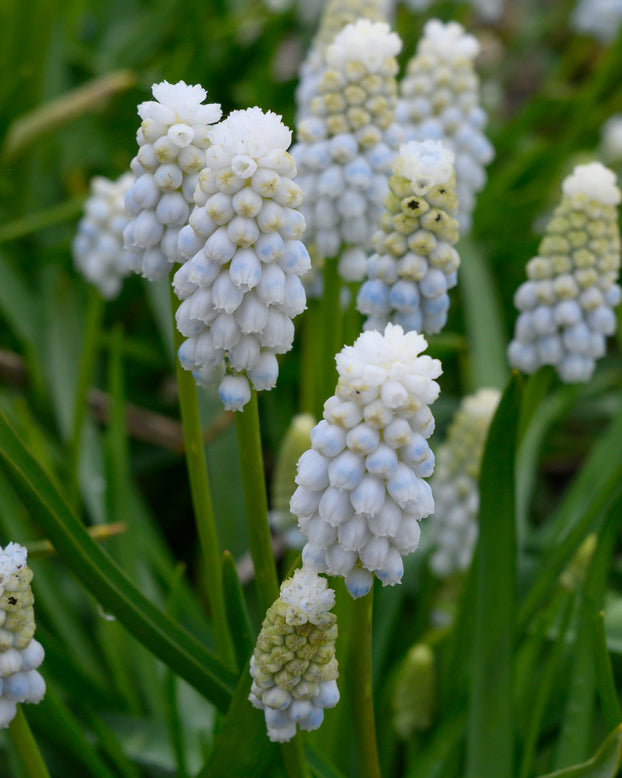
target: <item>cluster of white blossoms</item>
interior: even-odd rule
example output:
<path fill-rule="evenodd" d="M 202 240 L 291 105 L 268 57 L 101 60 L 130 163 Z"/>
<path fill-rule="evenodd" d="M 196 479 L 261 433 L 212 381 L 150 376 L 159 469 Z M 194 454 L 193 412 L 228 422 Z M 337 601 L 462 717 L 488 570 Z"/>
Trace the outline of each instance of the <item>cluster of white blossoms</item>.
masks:
<path fill-rule="evenodd" d="M 311 447 L 298 461 L 297 489 L 290 503 L 291 511 L 299 517 L 299 527 L 308 540 L 303 550 L 303 563 L 322 572 L 345 577 L 346 586 L 353 597 L 363 596 L 371 589 L 374 573 L 386 586 L 400 582 L 403 572 L 402 556 L 415 551 L 419 541 L 419 520 L 433 513 L 434 503 L 430 486 L 424 479 L 433 474 L 434 456 L 427 442 L 434 429 L 434 419 L 429 407 L 440 393 L 435 379 L 442 373 L 440 362 L 420 353 L 428 346 L 424 337 L 416 332 L 405 333 L 400 326 L 388 324 L 383 333 L 368 331 L 360 335 L 353 347 L 345 347 L 336 357 L 339 378 L 335 394 L 326 401 L 322 420 L 311 431 Z"/>
<path fill-rule="evenodd" d="M 596 360 L 606 353 L 606 336 L 614 333 L 616 326 L 615 307 L 619 304 L 622 294 L 617 282 L 620 264 L 620 236 L 617 221 L 617 205 L 621 198 L 614 174 L 599 162 L 576 166 L 562 184 L 563 198 L 554 212 L 536 256 L 527 263 L 527 280 L 517 290 L 514 301 L 520 312 L 515 327 L 514 338 L 508 349 L 508 357 L 512 366 L 526 373 L 534 373 L 541 365 L 553 365 L 564 382 L 588 381 L 593 372 Z"/>
<path fill-rule="evenodd" d="M 361 280 L 364 273 L 366 252 L 376 225 L 380 220 L 391 165 L 402 131 L 393 123 L 397 97 L 397 54 L 401 48 L 401 41 L 385 23 L 362 19 L 345 27 L 326 50 L 326 67 L 310 105 L 311 115 L 298 124 L 298 141 L 291 151 L 298 165 L 303 199 L 302 211 L 307 223 L 307 242 L 314 245 L 320 258 L 336 257 L 340 252 L 339 273 L 347 281 Z"/>
<path fill-rule="evenodd" d="M 309 435 L 315 424 L 315 418 L 310 414 L 305 413 L 294 416 L 280 444 L 274 469 L 271 488 L 272 508 L 269 514 L 270 526 L 277 531 L 283 533 L 288 546 L 294 548 L 301 548 L 304 544 L 304 539 L 297 526 L 298 518 L 291 513 L 289 502 L 295 489 L 296 464 L 300 456 L 308 447 Z"/>
<path fill-rule="evenodd" d="M 33 605 L 34 601 L 30 585 L 33 573 L 27 565 L 27 549 L 11 541 L 4 549 L 0 549 L 0 727 L 7 727 L 16 715 L 18 703 L 40 703 L 45 693 L 45 682 L 37 669 L 44 659 L 44 650 L 40 643 L 34 639 L 35 626 Z"/>
<path fill-rule="evenodd" d="M 270 739 L 278 742 L 289 741 L 296 733 L 296 726 L 306 730 L 315 730 L 322 724 L 325 709 L 335 707 L 340 697 L 337 685 L 338 665 L 335 656 L 335 640 L 337 636 L 336 616 L 330 611 L 335 601 L 335 593 L 315 571 L 304 568 L 282 583 L 279 598 L 268 610 L 250 663 L 250 670 L 253 680 L 249 699 L 255 707 L 263 710 Z"/>
<path fill-rule="evenodd" d="M 301 201 L 301 190 L 294 181 L 297 166 L 287 150 L 291 140 L 291 132 L 276 114 L 255 107 L 233 112 L 209 133 L 212 144 L 206 153 L 206 166 L 200 175 L 194 198 L 196 204 L 187 226 L 180 233 L 179 246 L 182 257 L 187 260 L 174 276 L 174 289 L 181 302 L 177 312 L 177 326 L 186 339 L 178 350 L 179 361 L 202 384 L 220 380 L 219 395 L 227 409 L 241 410 L 251 397 L 250 383 L 257 390 L 273 389 L 278 376 L 277 356 L 291 349 L 294 333 L 292 319 L 306 308 L 305 290 L 299 278 L 310 269 L 309 254 L 300 239 L 305 229 L 305 220 L 297 209 Z"/>
<path fill-rule="evenodd" d="M 152 86 L 152 92 L 156 100 L 142 103 L 137 107 L 142 122 L 137 134 L 139 150 L 131 165 L 136 180 L 125 196 L 125 205 L 132 218 L 124 231 L 125 245 L 129 252 L 132 269 L 151 281 L 164 277 L 178 259 L 178 238 L 181 227 L 187 224 L 198 175 L 205 165 L 205 152 L 209 144 L 209 127 L 221 118 L 221 110 L 219 104 L 202 104 L 207 92 L 199 85 L 188 85 L 181 81 L 172 85 L 165 81 Z"/>
<path fill-rule="evenodd" d="M 482 457 L 489 427 L 499 402 L 500 392 L 495 389 L 481 389 L 476 393 L 463 399 L 448 430 L 447 439 L 437 452 L 436 469 L 431 484 L 435 502 L 435 509 L 429 525 L 435 549 L 430 559 L 430 566 L 437 576 L 444 578 L 456 572 L 464 571 L 470 566 L 478 533 L 479 490 L 478 483 Z"/>
<path fill-rule="evenodd" d="M 387 21 L 387 0 L 327 0 L 323 9 L 319 27 L 308 52 L 300 68 L 299 82 L 295 93 L 297 108 L 296 122 L 298 123 L 311 114 L 311 102 L 318 92 L 318 86 L 326 68 L 325 53 L 327 48 L 344 27 L 361 19 L 379 22 Z"/>
<path fill-rule="evenodd" d="M 436 334 L 445 326 L 449 304 L 448 290 L 456 285 L 459 256 L 453 246 L 459 238 L 458 223 L 454 217 L 458 206 L 456 194 L 452 152 L 438 141 L 412 142 L 402 145 L 394 163 L 380 229 L 373 237 L 375 252 L 367 260 L 367 279 L 360 288 L 357 299 L 357 307 L 367 318 L 363 329 L 383 330 L 389 321 L 401 325 L 404 329 Z"/>
<path fill-rule="evenodd" d="M 612 43 L 617 36 L 622 25 L 622 0 L 578 0 L 572 16 L 573 27 L 577 30 L 592 36 L 604 44 Z"/>
<path fill-rule="evenodd" d="M 123 234 L 130 219 L 125 207 L 124 199 L 134 180 L 130 173 L 126 173 L 114 182 L 102 176 L 95 176 L 90 183 L 90 194 L 85 203 L 83 216 L 78 225 L 77 232 L 72 245 L 72 250 L 76 267 L 90 283 L 96 286 L 105 298 L 111 299 L 119 293 L 123 279 L 130 271 L 130 257 L 124 247 Z"/>
<path fill-rule="evenodd" d="M 479 104 L 479 81 L 473 64 L 480 48 L 476 38 L 465 33 L 461 25 L 455 22 L 444 24 L 437 20 L 430 20 L 426 24 L 415 55 L 408 64 L 406 73 L 400 83 L 400 97 L 395 118 L 404 128 L 405 140 L 439 140 L 454 152 L 458 208 L 458 219 L 462 233 L 470 231 L 472 213 L 475 205 L 475 196 L 484 186 L 486 179 L 484 167 L 494 157 L 494 150 L 483 131 L 488 118 Z"/>

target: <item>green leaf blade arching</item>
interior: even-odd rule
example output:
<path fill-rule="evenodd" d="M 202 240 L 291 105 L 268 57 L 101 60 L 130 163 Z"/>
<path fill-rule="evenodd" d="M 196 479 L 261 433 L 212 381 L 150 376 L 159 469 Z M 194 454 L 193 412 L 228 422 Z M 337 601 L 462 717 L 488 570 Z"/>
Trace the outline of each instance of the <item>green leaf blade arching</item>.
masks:
<path fill-rule="evenodd" d="M 540 778 L 615 778 L 618 773 L 622 759 L 622 724 L 619 724 L 605 740 L 593 758 L 582 764 L 572 766 L 555 772 L 540 776 Z"/>

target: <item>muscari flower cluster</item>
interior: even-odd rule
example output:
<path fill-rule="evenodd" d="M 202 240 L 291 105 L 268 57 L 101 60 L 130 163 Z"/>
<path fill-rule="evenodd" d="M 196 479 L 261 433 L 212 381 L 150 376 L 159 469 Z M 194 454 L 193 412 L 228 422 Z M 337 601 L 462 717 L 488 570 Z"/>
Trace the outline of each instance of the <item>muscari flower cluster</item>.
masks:
<path fill-rule="evenodd" d="M 373 238 L 375 252 L 367 260 L 367 279 L 360 289 L 357 298 L 357 309 L 368 316 L 363 329 L 382 330 L 390 320 L 406 329 L 436 334 L 445 326 L 449 305 L 448 289 L 455 286 L 460 258 L 453 246 L 459 238 L 456 218 L 457 202 L 453 164 L 453 154 L 438 141 L 411 141 L 401 147 L 393 165 L 381 228 Z"/>
<path fill-rule="evenodd" d="M 622 25 L 622 0 L 579 0 L 571 17 L 573 26 L 577 30 L 592 36 L 604 44 L 612 43 L 617 36 Z"/>
<path fill-rule="evenodd" d="M 317 95 L 318 87 L 326 67 L 325 56 L 326 49 L 344 27 L 361 19 L 367 19 L 378 22 L 386 21 L 387 0 L 327 0 L 322 13 L 319 27 L 307 55 L 300 68 L 300 76 L 295 95 L 297 106 L 297 124 L 311 114 L 311 101 Z"/>
<path fill-rule="evenodd" d="M 125 205 L 132 218 L 124 231 L 125 245 L 129 252 L 132 269 L 151 281 L 164 277 L 178 259 L 178 239 L 181 227 L 187 224 L 198 175 L 205 165 L 205 152 L 209 145 L 209 127 L 221 117 L 220 105 L 214 104 L 202 104 L 207 92 L 199 85 L 187 85 L 182 81 L 172 85 L 165 81 L 152 86 L 152 92 L 156 100 L 142 103 L 137 107 L 142 122 L 137 134 L 139 150 L 131 165 L 136 180 L 125 197 Z"/>
<path fill-rule="evenodd" d="M 477 517 L 479 509 L 479 494 L 478 481 L 484 447 L 490 424 L 500 398 L 500 391 L 493 389 L 480 389 L 477 393 L 465 398 L 461 403 L 449 428 L 446 442 L 438 448 L 435 473 L 431 483 L 435 504 L 435 510 L 430 522 L 432 541 L 436 547 L 430 559 L 430 566 L 437 576 L 444 578 L 456 572 L 462 572 L 470 566 L 478 533 Z"/>
<path fill-rule="evenodd" d="M 383 333 L 368 331 L 360 335 L 353 347 L 345 347 L 336 357 L 339 378 L 335 395 L 326 401 L 322 420 L 311 431 L 311 447 L 298 461 L 297 488 L 290 503 L 291 511 L 299 517 L 299 527 L 308 540 L 303 550 L 303 563 L 324 572 L 345 577 L 346 586 L 353 597 L 363 596 L 371 589 L 374 573 L 386 586 L 400 582 L 403 572 L 402 556 L 415 551 L 419 541 L 419 520 L 433 513 L 434 503 L 430 486 L 424 479 L 433 473 L 435 459 L 426 440 L 434 430 L 434 419 L 429 407 L 439 395 L 439 387 L 435 380 L 441 373 L 440 361 L 419 354 L 428 346 L 424 337 L 416 332 L 405 333 L 400 326 L 388 324 Z"/>
<path fill-rule="evenodd" d="M 345 27 L 326 50 L 326 68 L 311 104 L 311 115 L 298 124 L 298 141 L 291 151 L 298 165 L 303 199 L 302 211 L 307 223 L 306 242 L 314 244 L 320 258 L 331 258 L 340 254 L 339 272 L 346 281 L 361 280 L 364 274 L 365 258 L 375 226 L 379 223 L 391 164 L 402 132 L 393 122 L 396 103 L 397 84 L 395 78 L 398 67 L 395 57 L 401 48 L 400 38 L 384 23 L 363 19 Z"/>
<path fill-rule="evenodd" d="M 123 234 L 130 219 L 125 207 L 124 199 L 134 180 L 132 174 L 126 173 L 114 182 L 101 176 L 94 177 L 90 184 L 90 194 L 84 205 L 85 214 L 78 224 L 77 232 L 72 245 L 72 250 L 76 267 L 90 283 L 96 286 L 105 298 L 111 299 L 119 293 L 123 279 L 130 271 L 130 258 L 124 247 Z"/>
<path fill-rule="evenodd" d="M 444 24 L 437 20 L 430 20 L 426 24 L 415 55 L 408 64 L 406 73 L 400 83 L 400 96 L 395 119 L 403 126 L 405 140 L 439 140 L 454 152 L 456 183 L 459 207 L 458 216 L 461 232 L 469 232 L 476 193 L 482 189 L 486 180 L 484 167 L 494 156 L 494 149 L 483 132 L 487 119 L 485 112 L 479 105 L 478 78 L 472 63 L 479 52 L 479 44 L 474 37 L 465 33 L 461 25 L 455 22 Z"/>
<path fill-rule="evenodd" d="M 297 571 L 281 585 L 280 596 L 267 612 L 250 664 L 253 681 L 249 699 L 255 707 L 263 710 L 270 740 L 281 742 L 291 739 L 296 733 L 296 726 L 306 730 L 315 730 L 322 724 L 325 709 L 334 707 L 340 699 L 337 685 L 338 665 L 335 656 L 335 640 L 337 636 L 336 616 L 330 611 L 335 601 L 335 593 L 316 572 L 304 568 Z"/>
<path fill-rule="evenodd" d="M 34 599 L 31 589 L 32 572 L 27 565 L 27 549 L 11 542 L 4 549 L 0 549 L 0 727 L 7 727 L 17 713 L 17 703 L 40 703 L 45 693 L 45 682 L 37 669 L 44 659 L 44 650 L 40 643 L 34 639 L 35 626 L 33 605 Z"/>
<path fill-rule="evenodd" d="M 534 373 L 541 365 L 553 365 L 564 382 L 588 381 L 595 368 L 595 361 L 606 352 L 606 336 L 614 333 L 616 325 L 614 309 L 619 303 L 622 295 L 617 282 L 620 264 L 620 237 L 617 222 L 617 206 L 621 196 L 613 173 L 597 162 L 578 166 L 562 183 L 563 198 L 554 212 L 536 256 L 527 263 L 527 280 L 517 290 L 514 301 L 520 312 L 515 327 L 514 338 L 508 347 L 508 357 L 512 366 L 527 373 Z"/>
<path fill-rule="evenodd" d="M 180 362 L 202 385 L 220 379 L 219 395 L 227 409 L 241 410 L 251 397 L 250 383 L 257 390 L 272 389 L 278 377 L 277 355 L 290 350 L 294 335 L 293 318 L 306 309 L 306 297 L 300 278 L 310 267 L 309 254 L 300 239 L 305 228 L 304 218 L 297 208 L 301 201 L 301 191 L 294 181 L 297 166 L 287 150 L 291 140 L 291 132 L 276 114 L 252 108 L 233 112 L 210 132 L 211 144 L 206 156 L 206 166 L 200 175 L 189 223 L 180 233 L 179 246 L 181 255 L 187 260 L 174 276 L 174 288 L 181 302 L 177 312 L 177 327 L 186 338 L 178 352 Z"/>

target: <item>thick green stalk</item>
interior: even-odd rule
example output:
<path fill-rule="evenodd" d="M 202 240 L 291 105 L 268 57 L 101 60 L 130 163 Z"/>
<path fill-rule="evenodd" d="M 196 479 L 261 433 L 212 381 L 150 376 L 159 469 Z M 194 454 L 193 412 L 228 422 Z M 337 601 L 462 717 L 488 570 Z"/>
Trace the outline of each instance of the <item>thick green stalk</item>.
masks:
<path fill-rule="evenodd" d="M 177 381 L 186 457 L 195 519 L 204 560 L 204 571 L 212 617 L 216 648 L 221 659 L 231 667 L 234 667 L 233 649 L 229 633 L 223 589 L 221 554 L 212 503 L 198 402 L 197 386 L 192 374 L 184 370 L 176 357 Z M 184 340 L 174 324 L 175 352 Z M 171 289 L 171 296 L 174 311 L 177 301 Z"/>
<path fill-rule="evenodd" d="M 74 401 L 74 407 L 68 456 L 70 478 L 71 502 L 74 506 L 78 503 L 80 452 L 83 429 L 88 407 L 87 398 L 97 354 L 97 345 L 105 304 L 104 300 L 95 287 L 90 287 L 88 298 L 84 329 L 84 334 Z"/>
<path fill-rule="evenodd" d="M 352 635 L 356 636 L 351 645 L 350 661 L 352 713 L 359 778 L 381 778 L 376 737 L 374 712 L 371 655 L 371 645 L 373 598 L 373 590 L 367 595 L 354 601 L 352 605 Z"/>
<path fill-rule="evenodd" d="M 31 731 L 25 716 L 20 705 L 18 705 L 16 716 L 9 725 L 9 734 L 21 761 L 29 778 L 50 778 L 49 772 L 42 757 L 35 739 Z"/>
<path fill-rule="evenodd" d="M 244 498 L 250 551 L 254 566 L 256 584 L 261 610 L 266 611 L 278 597 L 279 591 L 277 572 L 271 542 L 270 531 L 268 523 L 268 509 L 260 430 L 257 395 L 252 389 L 251 398 L 242 411 L 236 412 L 235 417 Z"/>
<path fill-rule="evenodd" d="M 319 336 L 322 349 L 320 357 L 321 361 L 319 387 L 320 394 L 316 399 L 316 417 L 321 418 L 324 401 L 334 393 L 337 377 L 335 362 L 335 354 L 343 347 L 343 312 L 340 300 L 340 294 L 342 286 L 341 278 L 338 272 L 338 258 L 326 258 L 323 273 L 323 292 L 321 302 L 320 320 L 321 332 Z"/>

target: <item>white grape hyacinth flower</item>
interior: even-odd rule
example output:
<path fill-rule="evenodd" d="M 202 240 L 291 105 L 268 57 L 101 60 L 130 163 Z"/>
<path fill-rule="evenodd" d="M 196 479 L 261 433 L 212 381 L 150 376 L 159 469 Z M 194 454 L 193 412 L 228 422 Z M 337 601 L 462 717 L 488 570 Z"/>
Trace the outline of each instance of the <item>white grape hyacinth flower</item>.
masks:
<path fill-rule="evenodd" d="M 397 56 L 402 42 L 386 23 L 361 19 L 341 30 L 325 53 L 326 68 L 310 105 L 311 115 L 298 124 L 297 144 L 291 150 L 299 168 L 303 202 L 302 210 L 307 224 L 306 243 L 314 245 L 317 256 L 322 259 L 340 256 L 338 271 L 345 281 L 360 281 L 364 277 L 366 252 L 381 218 L 391 164 L 403 135 L 394 120 L 397 97 Z"/>
<path fill-rule="evenodd" d="M 90 192 L 84 206 L 84 215 L 78 225 L 76 235 L 72 244 L 72 251 L 76 267 L 86 280 L 98 288 L 103 297 L 111 299 L 118 295 L 124 278 L 130 273 L 130 256 L 124 246 L 123 233 L 131 218 L 125 207 L 124 199 L 134 180 L 133 175 L 127 172 L 114 182 L 102 176 L 95 176 L 90 183 Z"/>
<path fill-rule="evenodd" d="M 571 18 L 573 29 L 591 36 L 604 44 L 608 44 L 614 41 L 617 36 L 622 25 L 622 0 L 578 0 Z"/>
<path fill-rule="evenodd" d="M 131 165 L 136 180 L 125 197 L 126 208 L 133 218 L 124 230 L 125 245 L 130 252 L 132 269 L 151 281 L 165 276 L 179 259 L 177 248 L 180 229 L 187 224 L 199 173 L 205 165 L 205 153 L 209 143 L 209 127 L 220 119 L 222 113 L 219 104 L 203 104 L 207 92 L 199 85 L 188 85 L 182 81 L 172 85 L 165 81 L 153 85 L 152 90 L 155 100 L 142 103 L 137 107 L 142 122 L 137 134 L 139 150 Z"/>
<path fill-rule="evenodd" d="M 27 564 L 27 549 L 11 541 L 4 549 L 0 548 L 0 728 L 6 728 L 16 715 L 18 703 L 40 703 L 45 693 L 46 687 L 44 679 L 37 670 L 44 658 L 44 650 L 40 643 L 34 639 L 35 626 L 33 605 L 34 601 L 30 585 L 33 574 Z"/>
<path fill-rule="evenodd" d="M 618 280 L 620 264 L 620 237 L 617 219 L 617 207 L 621 198 L 614 174 L 599 162 L 577 166 L 562 184 L 562 200 L 555 210 L 535 257 L 527 263 L 527 279 L 517 291 L 513 300 L 520 313 L 515 324 L 514 338 L 508 347 L 508 358 L 512 366 L 526 373 L 533 373 L 543 365 L 553 365 L 562 381 L 568 383 L 588 381 L 594 372 L 596 361 L 606 353 L 606 337 L 612 335 L 616 328 L 615 309 L 620 302 L 622 295 Z"/>
<path fill-rule="evenodd" d="M 291 511 L 299 517 L 299 527 L 307 540 L 303 553 L 303 563 L 331 575 L 343 576 L 349 592 L 355 598 L 365 595 L 371 589 L 374 573 L 385 586 L 400 583 L 403 573 L 403 556 L 416 550 L 419 540 L 419 520 L 431 514 L 435 508 L 432 492 L 426 480 L 434 471 L 434 456 L 427 441 L 434 429 L 434 419 L 429 407 L 437 398 L 440 390 L 436 380 L 442 371 L 440 361 L 420 353 L 428 346 L 425 337 L 413 331 L 405 333 L 399 325 L 387 324 L 383 334 L 371 330 L 361 334 L 352 347 L 345 347 L 336 357 L 339 377 L 335 395 L 326 401 L 322 420 L 311 431 L 311 447 L 298 461 L 297 488 L 290 502 Z"/>
<path fill-rule="evenodd" d="M 280 596 L 268 610 L 250 662 L 250 670 L 253 681 L 249 698 L 252 704 L 263 711 L 270 740 L 277 742 L 289 741 L 296 733 L 297 727 L 309 731 L 317 729 L 322 723 L 325 709 L 335 707 L 340 697 L 336 681 L 339 667 L 335 655 L 335 640 L 337 636 L 336 616 L 330 610 L 335 604 L 335 593 L 314 570 L 303 567 L 281 584 Z"/>
<path fill-rule="evenodd" d="M 434 476 L 431 481 L 435 504 L 435 510 L 428 524 L 435 549 L 430 559 L 430 567 L 438 577 L 444 578 L 456 572 L 463 572 L 470 566 L 478 534 L 479 490 L 478 483 L 482 458 L 489 427 L 500 399 L 500 391 L 485 388 L 463 399 L 449 427 L 446 441 L 438 449 Z"/>
<path fill-rule="evenodd" d="M 255 390 L 269 390 L 276 384 L 278 373 L 277 355 L 287 352 L 292 346 L 294 331 L 292 319 L 306 309 L 306 296 L 300 277 L 310 269 L 310 257 L 301 239 L 306 222 L 298 209 L 302 193 L 294 180 L 297 166 L 287 150 L 291 140 L 291 132 L 276 114 L 256 107 L 233 112 L 210 132 L 212 144 L 207 153 L 207 165 L 200 175 L 189 225 L 180 230 L 179 251 L 186 261 L 174 276 L 174 289 L 181 302 L 176 317 L 178 329 L 186 339 L 178 350 L 179 361 L 202 385 L 220 380 L 219 395 L 227 410 L 241 410 L 251 397 L 251 384 Z"/>
<path fill-rule="evenodd" d="M 456 22 L 443 23 L 433 18 L 426 23 L 415 55 L 408 64 L 406 73 L 400 83 L 400 94 L 395 119 L 404 127 L 405 140 L 439 140 L 453 152 L 455 157 L 456 189 L 458 197 L 458 218 L 461 234 L 470 230 L 476 195 L 483 187 L 486 181 L 485 166 L 494 158 L 494 149 L 483 133 L 488 118 L 479 104 L 479 80 L 474 68 L 474 61 L 480 50 L 480 44 Z"/>
<path fill-rule="evenodd" d="M 457 202 L 452 152 L 437 141 L 412 141 L 402 146 L 394 162 L 380 230 L 373 236 L 375 251 L 367 260 L 367 279 L 360 287 L 357 298 L 357 309 L 368 316 L 363 329 L 382 330 L 390 320 L 406 329 L 429 333 L 439 333 L 446 323 L 449 306 L 449 289 L 456 285 L 460 258 L 453 245 L 458 241 Z"/>

